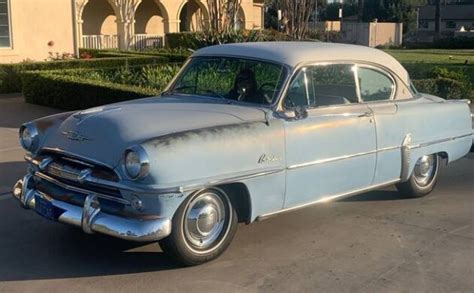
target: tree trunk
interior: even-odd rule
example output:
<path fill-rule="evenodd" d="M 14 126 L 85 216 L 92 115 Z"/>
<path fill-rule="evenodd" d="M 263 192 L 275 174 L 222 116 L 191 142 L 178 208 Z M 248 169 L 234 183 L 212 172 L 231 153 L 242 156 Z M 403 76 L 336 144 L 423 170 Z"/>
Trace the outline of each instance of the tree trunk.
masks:
<path fill-rule="evenodd" d="M 441 0 L 436 0 L 436 4 L 435 19 L 435 39 L 439 39 L 441 36 Z"/>

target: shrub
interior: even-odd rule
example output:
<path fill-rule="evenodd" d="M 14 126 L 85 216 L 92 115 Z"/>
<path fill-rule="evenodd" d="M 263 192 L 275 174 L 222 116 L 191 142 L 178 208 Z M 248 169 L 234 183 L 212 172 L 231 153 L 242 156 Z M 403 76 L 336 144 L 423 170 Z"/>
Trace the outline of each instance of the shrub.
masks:
<path fill-rule="evenodd" d="M 23 93 L 26 102 L 67 110 L 83 109 L 105 104 L 156 95 L 159 93 L 159 90 L 134 86 L 117 84 L 109 82 L 90 80 L 60 74 L 60 72 L 42 71 L 35 71 L 22 73 Z"/>
<path fill-rule="evenodd" d="M 448 78 L 439 77 L 437 78 L 427 79 L 413 80 L 413 82 L 418 91 L 435 95 L 447 99 L 469 99 L 474 100 L 474 96 L 469 82 L 464 82 Z"/>
<path fill-rule="evenodd" d="M 451 70 L 445 67 L 441 67 L 437 66 L 432 69 L 432 73 L 433 77 L 440 78 L 446 78 L 464 82 L 468 81 L 468 77 L 463 70 Z"/>
<path fill-rule="evenodd" d="M 126 58 L 120 57 L 93 59 L 78 59 L 49 62 L 34 62 L 11 64 L 0 64 L 0 93 L 20 92 L 22 87 L 21 77 L 21 73 L 25 71 L 48 70 L 79 68 L 103 68 L 118 67 L 128 65 L 134 66 L 135 65 L 160 64 L 167 62 L 168 58 L 161 56 L 133 56 L 127 55 Z"/>
<path fill-rule="evenodd" d="M 168 33 L 166 36 L 166 43 L 168 48 L 182 48 L 197 49 L 208 46 L 221 44 L 264 41 L 289 41 L 294 40 L 292 37 L 274 30 L 241 30 L 237 31 L 231 30 L 232 31 L 216 32 L 195 32 L 173 33 Z"/>

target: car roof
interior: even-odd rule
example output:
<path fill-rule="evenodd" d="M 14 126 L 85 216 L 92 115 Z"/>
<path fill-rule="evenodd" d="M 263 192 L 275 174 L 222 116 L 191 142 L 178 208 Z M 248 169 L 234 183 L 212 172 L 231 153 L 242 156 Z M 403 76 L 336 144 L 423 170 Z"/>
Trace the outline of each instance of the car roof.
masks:
<path fill-rule="evenodd" d="M 278 63 L 282 63 L 294 68 L 301 64 L 312 62 L 354 61 L 371 63 L 380 65 L 390 70 L 400 78 L 404 83 L 409 84 L 409 77 L 407 72 L 401 64 L 394 58 L 390 55 L 380 50 L 364 46 L 345 44 L 318 42 L 305 42 L 255 42 L 228 44 L 211 46 L 200 49 L 195 52 L 191 57 L 204 56 L 232 56 L 237 57 L 262 59 Z"/>

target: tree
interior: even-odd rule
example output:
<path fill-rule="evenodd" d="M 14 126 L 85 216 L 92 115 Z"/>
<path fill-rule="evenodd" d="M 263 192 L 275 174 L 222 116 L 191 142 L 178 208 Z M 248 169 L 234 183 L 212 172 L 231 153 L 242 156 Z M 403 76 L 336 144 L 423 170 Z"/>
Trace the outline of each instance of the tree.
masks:
<path fill-rule="evenodd" d="M 317 4 L 317 0 L 281 0 L 281 6 L 283 17 L 282 21 L 287 34 L 297 39 L 303 39 L 306 35 L 308 28 L 308 23 L 311 16 L 315 10 Z"/>
<path fill-rule="evenodd" d="M 435 20 L 435 38 L 439 39 L 440 37 L 441 15 L 441 0 L 436 0 Z"/>
<path fill-rule="evenodd" d="M 208 7 L 209 11 L 210 23 L 210 30 L 219 32 L 223 31 L 227 31 L 235 28 L 237 23 L 237 22 L 241 21 L 239 12 L 240 10 L 242 0 L 207 0 Z"/>

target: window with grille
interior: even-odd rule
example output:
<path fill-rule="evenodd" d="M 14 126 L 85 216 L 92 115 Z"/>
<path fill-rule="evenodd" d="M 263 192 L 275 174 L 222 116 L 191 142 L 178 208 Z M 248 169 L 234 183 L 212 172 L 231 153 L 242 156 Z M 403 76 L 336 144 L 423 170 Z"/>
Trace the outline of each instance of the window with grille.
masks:
<path fill-rule="evenodd" d="M 9 8 L 9 0 L 0 0 L 0 48 L 11 47 L 10 27 Z"/>

